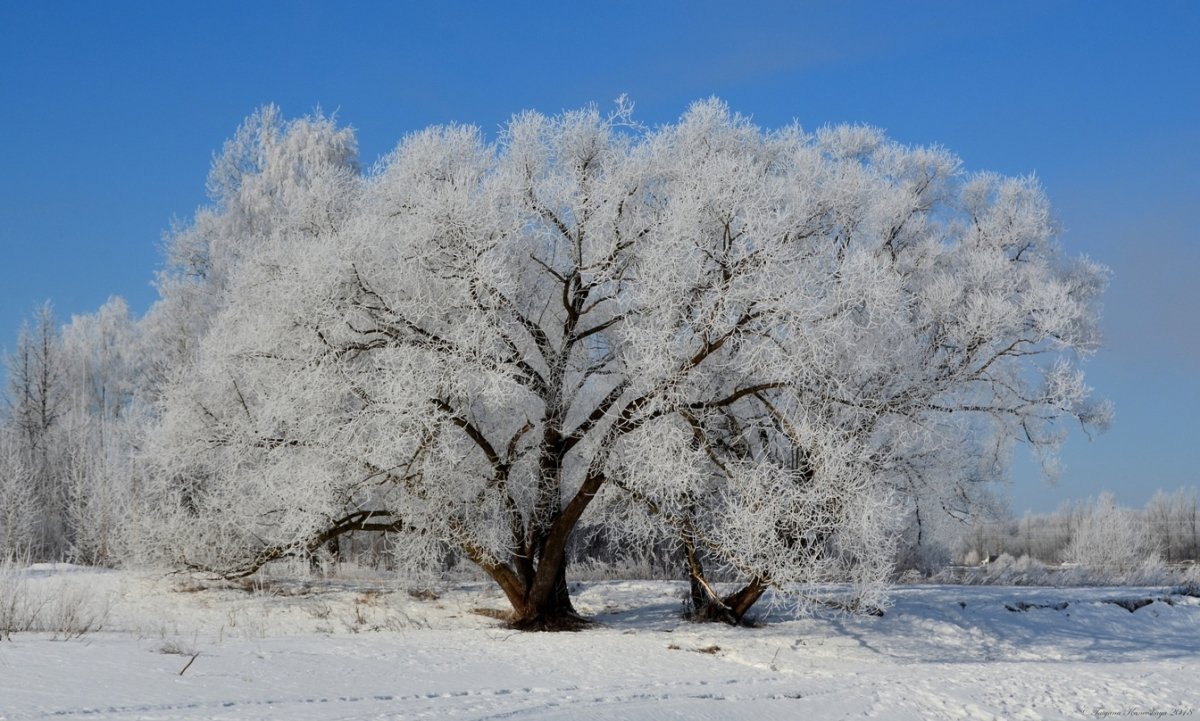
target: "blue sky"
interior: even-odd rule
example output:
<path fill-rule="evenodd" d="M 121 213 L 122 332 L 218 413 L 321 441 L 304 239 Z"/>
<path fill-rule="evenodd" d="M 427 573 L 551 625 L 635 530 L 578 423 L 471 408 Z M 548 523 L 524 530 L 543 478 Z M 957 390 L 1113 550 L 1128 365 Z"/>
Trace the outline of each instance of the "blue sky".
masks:
<path fill-rule="evenodd" d="M 1064 227 L 1063 245 L 1109 264 L 1115 273 L 1106 303 L 1107 346 L 1087 366 L 1092 384 L 1118 405 L 1116 426 L 1091 442 L 1075 432 L 1064 449 L 1065 472 L 1056 487 L 1043 482 L 1031 463 L 1018 459 L 1011 489 L 1014 512 L 1053 510 L 1060 502 L 1112 490 L 1124 504 L 1141 505 L 1157 489 L 1200 484 L 1200 234 L 1193 216 L 1200 201 L 1200 2 L 1014 2 L 634 2 L 572 3 L 70 2 L 4 0 L 0 13 L 0 346 L 12 349 L 21 319 L 49 298 L 63 321 L 122 294 L 139 313 L 151 304 L 162 231 L 204 203 L 204 181 L 212 154 L 256 106 L 275 101 L 291 117 L 320 107 L 356 129 L 367 165 L 406 135 L 431 123 L 466 122 L 492 132 L 514 112 L 528 108 L 551 112 L 630 95 L 644 123 L 670 122 L 694 100 L 716 94 L 763 126 L 863 122 L 879 126 L 904 143 L 945 145 L 973 168 L 1040 176 Z"/>

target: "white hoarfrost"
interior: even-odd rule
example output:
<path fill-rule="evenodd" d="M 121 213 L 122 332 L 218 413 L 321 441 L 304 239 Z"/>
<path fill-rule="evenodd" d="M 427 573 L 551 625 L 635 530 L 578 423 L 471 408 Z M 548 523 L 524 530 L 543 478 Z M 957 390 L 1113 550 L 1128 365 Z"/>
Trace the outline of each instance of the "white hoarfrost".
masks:
<path fill-rule="evenodd" d="M 1044 195 L 1033 179 L 964 173 L 957 158 L 942 149 L 901 147 L 870 127 L 764 131 L 712 99 L 695 105 L 675 124 L 651 130 L 634 125 L 624 105 L 610 118 L 590 109 L 556 116 L 522 113 L 491 144 L 474 128 L 449 125 L 412 134 L 365 177 L 353 170 L 353 138 L 321 117 L 285 124 L 266 111 L 239 134 L 213 170 L 214 206 L 175 236 L 174 251 L 196 274 L 164 279 L 163 325 L 199 294 L 211 310 L 192 343 L 180 340 L 150 449 L 157 489 L 148 494 L 168 557 L 225 573 L 249 572 L 266 559 L 316 548 L 345 531 L 388 530 L 401 565 L 436 570 L 448 551 L 475 562 L 503 588 L 518 620 L 539 625 L 573 613 L 564 576 L 567 541 L 581 524 L 599 526 L 613 538 L 657 538 L 693 553 L 692 580 L 709 588 L 703 564 L 747 585 L 746 608 L 768 587 L 853 579 L 865 608 L 878 606 L 892 556 L 890 539 L 905 510 L 925 497 L 972 499 L 972 487 L 1001 475 L 1013 438 L 1052 451 L 1064 418 L 1102 427 L 1110 411 L 1092 400 L 1074 365 L 1097 346 L 1096 321 L 1105 268 L 1061 255 Z M 1004 449 L 982 463 L 976 447 Z"/>

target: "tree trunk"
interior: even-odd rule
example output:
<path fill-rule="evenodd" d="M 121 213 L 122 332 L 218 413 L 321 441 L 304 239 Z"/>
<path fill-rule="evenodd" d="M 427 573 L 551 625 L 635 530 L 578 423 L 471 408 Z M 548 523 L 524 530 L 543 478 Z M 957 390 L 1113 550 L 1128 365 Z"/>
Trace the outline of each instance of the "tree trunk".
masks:
<path fill-rule="evenodd" d="M 566 579 L 566 563 L 565 556 L 555 564 L 552 570 L 549 566 L 540 566 L 533 582 L 526 591 L 524 599 L 520 606 L 514 604 L 514 616 L 510 625 L 515 629 L 537 631 L 578 631 L 591 623 L 579 615 L 572 604 Z M 545 574 L 549 582 L 540 584 L 536 581 Z"/>
<path fill-rule="evenodd" d="M 761 578 L 755 577 L 744 587 L 736 593 L 726 596 L 723 600 L 740 623 L 745 623 L 745 616 L 766 591 L 768 586 Z"/>
<path fill-rule="evenodd" d="M 767 585 L 757 577 L 736 593 L 722 597 L 705 578 L 702 564 L 693 541 L 685 535 L 684 545 L 689 574 L 689 596 L 690 608 L 687 614 L 689 620 L 701 622 L 720 622 L 735 626 L 747 624 L 746 615 L 767 589 Z"/>

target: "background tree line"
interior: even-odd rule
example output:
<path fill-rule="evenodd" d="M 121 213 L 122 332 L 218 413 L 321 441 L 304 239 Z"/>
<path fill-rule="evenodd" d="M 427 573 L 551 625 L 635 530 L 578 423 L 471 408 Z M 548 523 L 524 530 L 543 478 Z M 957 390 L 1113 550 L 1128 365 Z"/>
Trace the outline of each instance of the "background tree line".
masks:
<path fill-rule="evenodd" d="M 1102 494 L 1097 498 L 1066 505 L 1052 513 L 1038 514 L 1028 513 L 1018 518 L 974 522 L 957 541 L 953 553 L 954 561 L 971 565 L 1005 554 L 1016 558 L 1027 556 L 1046 564 L 1074 563 L 1116 568 L 1127 567 L 1147 559 L 1160 559 L 1170 565 L 1200 560 L 1200 494 L 1194 486 L 1170 492 L 1158 490 L 1142 509 L 1120 507 L 1111 494 Z"/>

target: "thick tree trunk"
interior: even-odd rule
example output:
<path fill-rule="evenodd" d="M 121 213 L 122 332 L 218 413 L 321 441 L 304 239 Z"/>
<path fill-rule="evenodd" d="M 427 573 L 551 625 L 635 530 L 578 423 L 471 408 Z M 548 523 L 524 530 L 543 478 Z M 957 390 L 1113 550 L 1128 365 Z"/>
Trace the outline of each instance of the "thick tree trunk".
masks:
<path fill-rule="evenodd" d="M 539 543 L 538 564 L 523 605 L 513 604 L 516 614 L 513 627 L 526 630 L 578 630 L 590 623 L 578 614 L 571 603 L 565 574 L 567 559 L 567 544 L 580 518 L 605 481 L 603 474 L 591 473 L 585 479 L 580 488 L 553 521 Z"/>
<path fill-rule="evenodd" d="M 578 614 L 571 601 L 566 577 L 565 560 L 558 564 L 555 570 L 539 569 L 539 574 L 548 573 L 552 578 L 548 586 L 541 586 L 535 582 L 529 590 L 521 608 L 514 607 L 514 618 L 510 625 L 515 629 L 537 631 L 572 631 L 579 630 L 589 625 L 589 621 Z"/>

